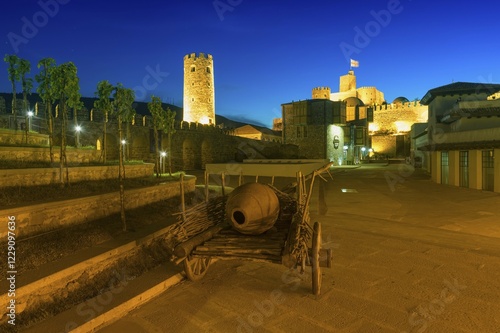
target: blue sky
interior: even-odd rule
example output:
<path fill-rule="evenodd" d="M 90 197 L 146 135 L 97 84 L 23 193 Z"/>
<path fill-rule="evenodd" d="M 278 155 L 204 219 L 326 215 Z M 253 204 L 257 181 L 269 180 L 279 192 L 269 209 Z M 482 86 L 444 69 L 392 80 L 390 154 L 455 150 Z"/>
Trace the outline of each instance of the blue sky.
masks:
<path fill-rule="evenodd" d="M 114 84 L 121 82 L 127 87 L 136 89 L 139 100 L 148 101 L 151 94 L 160 96 L 163 101 L 182 106 L 183 82 L 183 56 L 189 53 L 211 53 L 214 58 L 216 113 L 238 120 L 247 120 L 271 126 L 273 118 L 280 117 L 281 103 L 310 98 L 312 87 L 329 86 L 337 92 L 339 77 L 349 71 L 349 57 L 359 61 L 360 67 L 355 69 L 358 86 L 375 86 L 384 93 L 388 102 L 401 95 L 411 100 L 423 97 L 427 90 L 455 81 L 500 82 L 500 67 L 498 62 L 500 25 L 497 14 L 500 6 L 494 1 L 458 2 L 405 0 L 375 1 L 327 1 L 313 0 L 300 2 L 267 0 L 201 0 L 167 1 L 146 0 L 133 2 L 93 0 L 17 0 L 2 5 L 0 16 L 1 55 L 14 54 L 31 61 L 33 77 L 37 72 L 36 63 L 44 57 L 52 57 L 59 64 L 72 60 L 78 68 L 82 95 L 92 97 L 100 80 L 108 80 Z M 7 75 L 6 64 L 2 61 L 0 65 L 0 92 L 11 92 Z M 143 82 L 148 75 L 146 90 Z"/>

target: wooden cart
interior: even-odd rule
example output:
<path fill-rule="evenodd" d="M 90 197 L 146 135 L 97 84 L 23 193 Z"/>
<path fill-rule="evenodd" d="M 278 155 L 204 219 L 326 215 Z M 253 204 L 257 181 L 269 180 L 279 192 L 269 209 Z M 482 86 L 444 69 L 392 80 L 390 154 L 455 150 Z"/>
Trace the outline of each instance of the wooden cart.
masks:
<path fill-rule="evenodd" d="M 178 239 L 173 250 L 172 260 L 178 263 L 183 263 L 187 278 L 193 281 L 201 279 L 206 273 L 213 259 L 224 260 L 250 260 L 284 265 L 289 268 L 301 268 L 303 273 L 305 266 L 312 266 L 312 292 L 316 295 L 320 294 L 322 277 L 321 267 L 332 267 L 332 249 L 321 249 L 321 226 L 318 221 L 311 226 L 309 216 L 309 204 L 315 177 L 320 175 L 329 169 L 329 165 L 306 176 L 298 175 L 297 182 L 281 191 L 274 188 L 280 201 L 281 211 L 278 219 L 271 230 L 259 235 L 245 235 L 231 228 L 230 224 L 226 221 L 224 211 L 226 196 L 214 198 L 183 213 L 180 225 L 185 224 L 176 231 L 184 235 L 183 240 Z M 310 181 L 309 189 L 306 191 L 306 181 Z M 207 228 L 200 227 L 200 225 L 212 225 Z M 293 190 L 295 195 L 289 194 Z M 191 225 L 198 225 L 194 229 Z M 198 228 L 205 229 L 198 232 Z M 190 233 L 195 235 L 186 236 Z"/>

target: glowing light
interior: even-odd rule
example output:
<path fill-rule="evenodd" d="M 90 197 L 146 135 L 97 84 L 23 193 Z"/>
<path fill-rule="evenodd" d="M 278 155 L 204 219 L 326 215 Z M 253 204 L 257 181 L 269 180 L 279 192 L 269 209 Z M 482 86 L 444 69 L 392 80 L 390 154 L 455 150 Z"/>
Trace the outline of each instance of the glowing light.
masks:
<path fill-rule="evenodd" d="M 369 131 L 371 132 L 375 132 L 379 131 L 379 127 L 378 124 L 374 123 L 369 123 Z"/>
<path fill-rule="evenodd" d="M 343 148 L 344 150 L 348 150 L 348 146 L 346 145 L 344 145 Z"/>
<path fill-rule="evenodd" d="M 75 127 L 75 131 L 78 132 L 80 132 L 82 129 L 82 127 L 78 125 Z"/>
<path fill-rule="evenodd" d="M 366 150 L 365 146 L 364 148 L 363 146 L 361 149 L 362 152 L 365 152 Z"/>
<path fill-rule="evenodd" d="M 209 124 L 210 122 L 209 118 L 206 116 L 204 116 L 200 118 L 199 123 L 204 124 Z"/>
<path fill-rule="evenodd" d="M 30 117 L 34 116 L 34 115 L 33 111 L 28 111 L 27 113 L 28 117 Z"/>
<path fill-rule="evenodd" d="M 162 152 L 159 154 L 163 157 L 164 157 L 168 154 L 166 152 Z"/>
<path fill-rule="evenodd" d="M 126 144 L 126 140 L 121 140 L 121 142 L 124 146 Z"/>
<path fill-rule="evenodd" d="M 405 121 L 397 121 L 394 123 L 398 132 L 409 132 L 411 129 L 411 125 L 409 122 Z"/>

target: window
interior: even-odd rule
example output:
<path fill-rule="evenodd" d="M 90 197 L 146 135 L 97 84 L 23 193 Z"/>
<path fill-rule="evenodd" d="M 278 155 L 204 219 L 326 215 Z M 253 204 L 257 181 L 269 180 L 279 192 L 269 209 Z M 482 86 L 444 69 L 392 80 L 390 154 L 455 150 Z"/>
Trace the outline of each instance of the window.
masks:
<path fill-rule="evenodd" d="M 441 152 L 441 183 L 444 184 L 448 184 L 449 182 L 449 155 L 448 151 L 445 151 Z"/>
<path fill-rule="evenodd" d="M 196 100 L 194 99 L 196 98 L 192 98 L 192 101 Z"/>
<path fill-rule="evenodd" d="M 482 174 L 483 178 L 482 187 L 483 190 L 492 191 L 494 190 L 494 150 L 486 150 L 482 152 Z"/>
<path fill-rule="evenodd" d="M 207 67 L 206 70 L 206 71 L 209 75 L 211 72 L 210 67 Z"/>
<path fill-rule="evenodd" d="M 459 156 L 459 186 L 464 187 L 469 187 L 469 183 L 468 162 L 468 151 L 460 151 Z"/>
<path fill-rule="evenodd" d="M 195 66 L 191 66 L 191 72 L 195 72 L 196 71 Z"/>

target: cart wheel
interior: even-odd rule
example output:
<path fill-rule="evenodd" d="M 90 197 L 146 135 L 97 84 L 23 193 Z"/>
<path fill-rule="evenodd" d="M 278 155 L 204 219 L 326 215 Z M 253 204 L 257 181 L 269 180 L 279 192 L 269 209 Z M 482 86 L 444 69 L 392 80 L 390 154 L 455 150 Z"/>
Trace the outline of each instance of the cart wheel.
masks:
<path fill-rule="evenodd" d="M 184 261 L 184 270 L 188 279 L 191 281 L 196 281 L 201 279 L 205 275 L 207 271 L 211 261 L 211 257 L 207 256 L 199 257 L 194 257 L 188 256 Z"/>
<path fill-rule="evenodd" d="M 321 288 L 322 277 L 321 270 L 319 263 L 320 252 L 321 246 L 321 226 L 319 222 L 315 222 L 313 227 L 312 248 L 312 288 L 313 294 L 317 296 L 320 294 Z"/>

